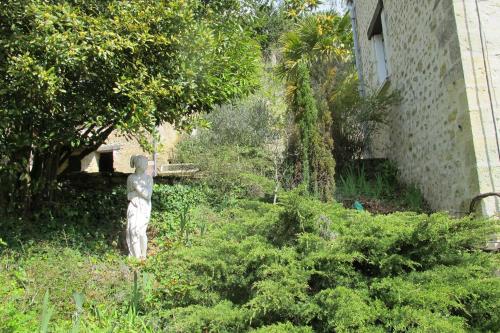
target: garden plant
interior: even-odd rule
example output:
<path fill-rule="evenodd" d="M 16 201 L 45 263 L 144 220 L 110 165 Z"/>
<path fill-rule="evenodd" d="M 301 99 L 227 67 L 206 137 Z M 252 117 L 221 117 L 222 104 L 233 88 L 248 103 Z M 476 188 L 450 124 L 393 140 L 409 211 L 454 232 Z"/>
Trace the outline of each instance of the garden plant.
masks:
<path fill-rule="evenodd" d="M 460 217 L 430 210 L 417 186 L 400 183 L 397 165 L 386 161 L 369 171 L 359 164 L 376 126 L 384 122 L 385 112 L 398 101 L 397 94 L 361 96 L 353 63 L 350 17 L 334 11 L 321 11 L 317 0 L 179 0 L 151 1 L 109 0 L 4 0 L 0 4 L 0 332 L 200 332 L 308 333 L 317 332 L 500 332 L 500 255 L 486 250 L 486 244 L 500 229 L 499 221 L 472 214 Z M 154 178 L 147 259 L 128 258 L 124 232 L 128 205 L 125 183 L 92 188 L 67 175 L 64 168 L 69 156 L 83 157 L 103 143 L 113 130 L 138 141 L 148 153 L 157 124 L 168 121 L 183 131 L 172 162 L 194 164 L 199 171 L 191 178 Z M 373 200 L 385 209 L 373 209 Z"/>

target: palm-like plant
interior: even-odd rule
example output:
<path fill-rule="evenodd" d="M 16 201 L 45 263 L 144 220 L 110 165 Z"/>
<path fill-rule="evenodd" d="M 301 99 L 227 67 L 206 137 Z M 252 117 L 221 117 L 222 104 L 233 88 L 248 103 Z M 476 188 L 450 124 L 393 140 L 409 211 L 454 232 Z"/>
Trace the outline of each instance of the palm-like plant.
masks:
<path fill-rule="evenodd" d="M 279 74 L 288 80 L 293 80 L 296 74 L 298 63 L 303 62 L 308 66 L 319 61 L 327 61 L 346 62 L 352 57 L 352 35 L 350 21 L 348 15 L 340 16 L 333 14 L 318 14 L 316 15 L 308 16 L 298 23 L 295 29 L 283 35 L 281 39 L 281 50 L 282 60 L 277 70 Z"/>

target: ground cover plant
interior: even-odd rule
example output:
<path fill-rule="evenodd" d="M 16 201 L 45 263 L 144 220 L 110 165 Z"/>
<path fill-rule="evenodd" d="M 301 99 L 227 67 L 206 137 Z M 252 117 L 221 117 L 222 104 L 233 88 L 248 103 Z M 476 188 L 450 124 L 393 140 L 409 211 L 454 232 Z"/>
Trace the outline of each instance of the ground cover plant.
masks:
<path fill-rule="evenodd" d="M 486 239 L 497 227 L 494 221 L 470 218 L 454 219 L 442 213 L 427 215 L 408 212 L 385 215 L 375 215 L 344 208 L 339 203 L 323 203 L 307 195 L 303 188 L 284 193 L 276 206 L 261 199 L 237 199 L 231 207 L 211 206 L 205 199 L 211 189 L 181 184 L 156 186 L 157 199 L 151 225 L 151 255 L 144 266 L 121 256 L 119 242 L 107 228 L 97 228 L 94 235 L 85 235 L 91 228 L 78 227 L 67 215 L 65 234 L 60 230 L 36 240 L 6 238 L 0 261 L 1 296 L 0 315 L 2 332 L 32 331 L 39 328 L 49 312 L 48 331 L 93 331 L 137 332 L 152 331 L 183 332 L 345 332 L 357 331 L 376 332 L 465 332 L 469 331 L 494 332 L 500 328 L 500 279 L 494 274 L 499 265 L 499 255 L 482 251 Z M 103 207 L 77 197 L 73 221 L 91 213 L 97 216 L 103 212 Z M 94 249 L 84 246 L 85 237 L 96 239 Z M 118 189 L 112 197 L 119 203 L 124 196 Z M 123 227 L 117 218 L 115 231 Z M 43 302 L 48 289 L 48 302 Z"/>
<path fill-rule="evenodd" d="M 190 247 L 173 246 L 171 250 L 160 253 L 149 261 L 146 269 L 155 275 L 161 288 L 154 290 L 150 310 L 157 313 L 168 332 L 243 332 L 255 329 L 266 332 L 312 331 L 323 332 L 379 331 L 383 332 L 432 331 L 448 332 L 495 331 L 500 327 L 499 307 L 500 281 L 494 274 L 499 256 L 480 251 L 490 230 L 493 222 L 469 218 L 453 219 L 443 214 L 423 215 L 408 213 L 379 216 L 344 209 L 338 204 L 325 204 L 304 195 L 303 188 L 287 194 L 279 205 L 253 201 L 241 201 L 238 206 L 222 213 L 211 225 L 204 237 L 197 238 Z"/>

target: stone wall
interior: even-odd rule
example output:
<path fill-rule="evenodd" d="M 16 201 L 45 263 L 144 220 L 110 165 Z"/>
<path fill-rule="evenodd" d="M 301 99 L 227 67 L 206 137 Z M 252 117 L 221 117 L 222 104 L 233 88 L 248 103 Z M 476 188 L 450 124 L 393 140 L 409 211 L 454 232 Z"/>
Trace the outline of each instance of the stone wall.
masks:
<path fill-rule="evenodd" d="M 97 172 L 99 171 L 98 164 L 98 154 L 95 152 L 93 152 L 83 158 L 81 162 L 81 170 L 85 171 L 86 172 Z"/>
<path fill-rule="evenodd" d="M 86 156 L 82 161 L 82 171 L 89 172 L 98 172 L 99 157 L 100 153 L 109 152 L 113 152 L 113 166 L 116 172 L 131 173 L 134 169 L 130 167 L 130 157 L 133 155 L 144 155 L 151 159 L 150 166 L 152 169 L 152 154 L 143 151 L 138 142 L 134 139 L 130 139 L 115 132 L 113 132 L 110 136 L 105 144 L 99 148 L 97 152 L 94 152 Z M 157 168 L 160 169 L 163 165 L 169 165 L 174 153 L 174 148 L 179 139 L 179 134 L 170 124 L 166 124 L 159 127 L 160 140 L 158 145 L 157 162 Z"/>
<path fill-rule="evenodd" d="M 389 71 L 389 79 L 384 89 L 400 91 L 402 103 L 393 107 L 388 116 L 390 121 L 388 128 L 382 129 L 373 142 L 376 157 L 387 157 L 397 162 L 404 182 L 417 184 L 434 210 L 446 210 L 457 215 L 466 212 L 471 199 L 479 192 L 478 178 L 471 125 L 468 109 L 468 102 L 454 11 L 453 0 L 383 0 L 386 23 L 386 29 L 384 33 Z M 379 0 L 355 0 L 358 28 L 359 44 L 364 80 L 368 93 L 376 93 L 380 88 L 377 78 L 373 41 L 368 39 L 367 32 Z"/>
<path fill-rule="evenodd" d="M 479 180 L 479 193 L 500 192 L 500 151 L 498 138 L 499 134 L 500 114 L 500 0 L 453 0 L 464 75 L 466 86 L 466 91 L 469 107 L 469 113 L 473 138 L 477 171 Z M 497 197 L 491 197 L 482 201 L 482 210 L 485 215 L 490 215 L 498 214 L 500 201 Z"/>

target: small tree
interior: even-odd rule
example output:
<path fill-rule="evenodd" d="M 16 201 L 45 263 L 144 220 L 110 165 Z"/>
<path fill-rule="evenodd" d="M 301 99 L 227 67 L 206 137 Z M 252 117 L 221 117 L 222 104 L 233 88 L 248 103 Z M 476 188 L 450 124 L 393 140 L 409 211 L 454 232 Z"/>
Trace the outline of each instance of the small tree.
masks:
<path fill-rule="evenodd" d="M 318 124 L 320 124 L 318 110 L 311 85 L 308 68 L 302 63 L 298 63 L 296 79 L 293 86 L 291 86 L 289 108 L 294 115 L 297 132 L 298 145 L 289 148 L 298 151 L 296 163 L 298 176 L 311 192 L 326 200 L 332 199 L 334 188 L 334 174 L 335 164 L 331 152 L 333 142 L 328 135 L 326 139 L 322 137 Z M 326 133 L 330 133 L 327 129 Z"/>
<path fill-rule="evenodd" d="M 291 151 L 289 155 L 298 157 L 290 161 L 295 165 L 295 178 L 307 184 L 308 189 L 325 200 L 333 198 L 335 163 L 332 157 L 333 143 L 331 135 L 331 124 L 332 120 L 328 110 L 322 104 L 319 110 L 312 85 L 310 74 L 311 70 L 318 62 L 326 60 L 340 62 L 346 61 L 351 56 L 350 43 L 351 39 L 348 16 L 342 17 L 332 14 L 319 14 L 306 17 L 297 25 L 296 29 L 284 35 L 282 39 L 282 60 L 277 72 L 286 78 L 288 89 L 289 109 L 295 118 L 297 128 L 296 135 L 296 144 L 290 146 Z"/>

